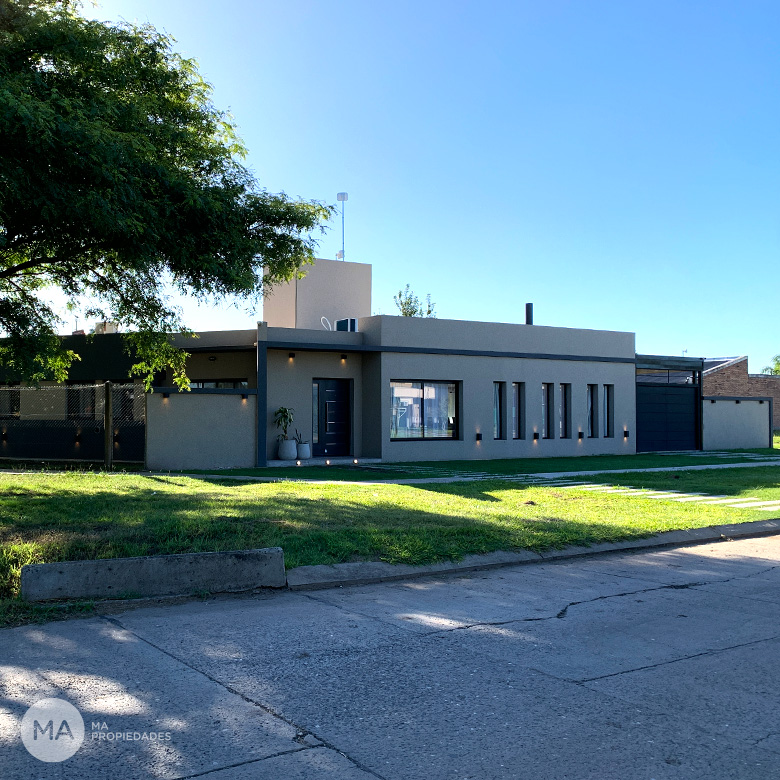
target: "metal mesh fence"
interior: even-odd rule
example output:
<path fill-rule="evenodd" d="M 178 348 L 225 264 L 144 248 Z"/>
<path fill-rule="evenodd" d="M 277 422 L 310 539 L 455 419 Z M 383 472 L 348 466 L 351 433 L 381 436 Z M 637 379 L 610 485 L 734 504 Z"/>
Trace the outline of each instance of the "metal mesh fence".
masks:
<path fill-rule="evenodd" d="M 114 460 L 143 461 L 145 446 L 145 400 L 142 384 L 109 384 L 111 405 L 110 431 L 106 431 L 106 406 L 107 384 L 54 385 L 37 387 L 0 387 L 0 457 L 25 459 L 102 460 L 108 465 Z"/>
<path fill-rule="evenodd" d="M 103 426 L 105 417 L 105 384 L 92 385 L 64 385 L 33 387 L 0 387 L 0 420 L 4 427 L 40 425 L 46 427 L 72 428 L 82 426 Z M 145 425 L 145 410 L 143 386 L 135 384 L 111 384 L 112 424 L 120 428 Z"/>

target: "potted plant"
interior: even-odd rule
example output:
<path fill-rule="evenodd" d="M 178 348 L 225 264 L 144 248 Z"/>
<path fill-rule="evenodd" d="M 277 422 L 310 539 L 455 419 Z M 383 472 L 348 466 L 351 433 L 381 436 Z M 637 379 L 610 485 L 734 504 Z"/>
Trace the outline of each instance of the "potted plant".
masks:
<path fill-rule="evenodd" d="M 289 407 L 280 407 L 274 413 L 274 421 L 278 429 L 279 427 L 283 432 L 276 437 L 279 443 L 278 450 L 278 457 L 282 460 L 295 460 L 297 455 L 297 440 L 288 438 L 288 430 L 294 419 L 294 409 Z"/>
<path fill-rule="evenodd" d="M 303 435 L 296 429 L 294 438 L 297 443 L 297 457 L 301 460 L 311 458 L 311 446 L 309 442 L 303 440 Z"/>

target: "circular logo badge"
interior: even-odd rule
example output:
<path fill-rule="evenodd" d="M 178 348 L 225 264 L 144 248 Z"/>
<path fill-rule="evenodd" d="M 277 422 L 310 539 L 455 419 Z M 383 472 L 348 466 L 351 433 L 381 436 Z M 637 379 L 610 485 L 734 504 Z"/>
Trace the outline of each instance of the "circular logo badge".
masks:
<path fill-rule="evenodd" d="M 47 698 L 39 701 L 29 708 L 23 717 L 21 724 L 21 735 L 23 743 L 30 754 L 43 762 L 61 762 L 74 755 L 83 742 L 85 729 L 83 719 L 77 708 L 65 700 L 54 698 Z"/>

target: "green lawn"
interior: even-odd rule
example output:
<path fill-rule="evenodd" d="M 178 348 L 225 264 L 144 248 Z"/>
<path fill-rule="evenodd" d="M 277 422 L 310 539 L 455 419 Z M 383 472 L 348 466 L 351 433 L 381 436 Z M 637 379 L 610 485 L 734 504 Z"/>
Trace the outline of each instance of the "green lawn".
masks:
<path fill-rule="evenodd" d="M 780 451 L 768 448 L 763 449 L 735 451 L 727 455 L 695 454 L 672 454 L 646 453 L 618 456 L 613 455 L 574 457 L 422 462 L 371 464 L 358 463 L 354 466 L 315 466 L 254 468 L 204 471 L 191 471 L 187 473 L 217 474 L 229 476 L 253 476 L 278 479 L 307 479 L 361 482 L 388 479 L 420 478 L 422 471 L 426 477 L 447 476 L 460 473 L 479 472 L 498 475 L 531 474 L 565 471 L 588 470 L 611 470 L 720 464 L 744 462 L 744 452 L 780 458 Z"/>
<path fill-rule="evenodd" d="M 766 518 L 773 516 L 754 510 L 687 504 L 622 495 L 599 495 L 573 488 L 522 486 L 501 480 L 419 485 L 363 485 L 214 481 L 195 478 L 64 472 L 56 474 L 0 475 L 0 598 L 0 624 L 18 621 L 25 610 L 16 599 L 21 567 L 24 563 L 283 546 L 287 567 L 368 559 L 420 564 L 502 549 L 542 549 L 646 536 L 659 531 Z M 779 466 L 692 472 L 644 475 L 632 474 L 603 476 L 605 482 L 780 499 L 780 470 Z M 39 608 L 32 617 L 51 618 Z"/>

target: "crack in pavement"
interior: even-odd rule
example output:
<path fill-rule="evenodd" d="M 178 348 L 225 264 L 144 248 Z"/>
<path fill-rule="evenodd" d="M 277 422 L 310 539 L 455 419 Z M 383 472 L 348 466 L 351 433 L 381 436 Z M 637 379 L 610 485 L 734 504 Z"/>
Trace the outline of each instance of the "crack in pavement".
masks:
<path fill-rule="evenodd" d="M 480 622 L 447 628 L 438 629 L 421 635 L 428 636 L 475 628 L 507 625 L 513 623 L 536 622 L 542 622 L 557 619 L 564 619 L 567 615 L 569 609 L 575 606 L 592 603 L 598 601 L 643 594 L 664 590 L 678 590 L 696 587 L 707 583 L 694 582 L 690 583 L 665 585 L 612 594 L 607 594 L 580 601 L 570 602 L 556 613 L 552 615 L 533 617 L 517 618 L 500 621 L 490 621 Z M 717 582 L 727 582 L 727 580 Z"/>
<path fill-rule="evenodd" d="M 348 754 L 314 732 L 299 725 L 270 706 L 248 696 L 232 686 L 224 682 L 154 643 L 132 630 L 127 628 L 116 618 L 101 614 L 99 617 L 124 631 L 180 664 L 199 674 L 250 704 L 261 709 L 268 714 L 296 729 L 296 739 L 311 735 L 322 744 L 317 746 L 307 746 L 287 751 L 294 753 L 323 746 L 341 755 L 362 771 L 380 780 L 388 780 L 381 775 L 375 772 Z M 266 759 L 257 759 L 261 761 Z M 195 777 L 199 775 L 191 775 Z"/>
<path fill-rule="evenodd" d="M 734 645 L 722 648 L 709 649 L 695 654 L 687 655 L 653 664 L 620 671 L 595 677 L 571 681 L 581 685 L 592 682 L 641 671 L 657 668 L 701 657 L 720 654 L 733 650 L 756 645 L 767 642 L 775 641 L 780 639 L 780 635 L 777 635 Z"/>
<path fill-rule="evenodd" d="M 178 777 L 176 780 L 189 780 L 222 771 L 264 761 L 270 759 L 302 752 L 310 749 L 314 749 L 318 746 L 308 746 L 284 751 L 280 751 L 271 755 L 256 759 L 248 759 L 248 760 L 213 768 L 208 770 Z"/>
<path fill-rule="evenodd" d="M 761 742 L 765 741 L 770 738 L 774 736 L 779 736 L 780 732 L 771 732 L 764 737 L 763 737 L 753 742 L 753 746 L 759 746 Z M 774 750 L 770 752 L 778 752 Z"/>

